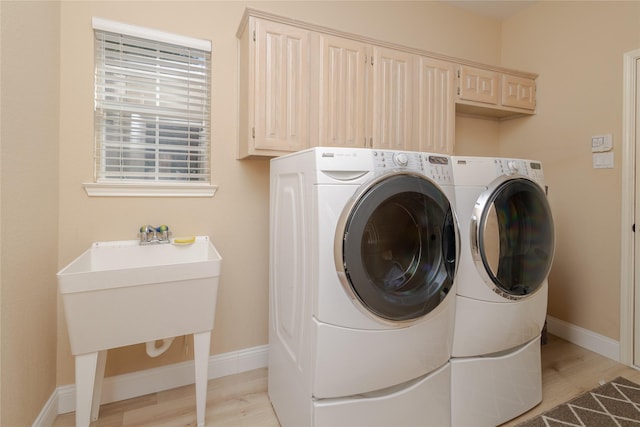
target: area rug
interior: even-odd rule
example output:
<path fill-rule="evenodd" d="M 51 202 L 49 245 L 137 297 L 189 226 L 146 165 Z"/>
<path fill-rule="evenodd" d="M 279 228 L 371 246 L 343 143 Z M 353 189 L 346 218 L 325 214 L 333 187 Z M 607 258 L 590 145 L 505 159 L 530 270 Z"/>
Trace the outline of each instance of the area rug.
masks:
<path fill-rule="evenodd" d="M 562 427 L 566 426 L 587 427 L 640 427 L 640 385 L 621 377 L 619 377 L 607 383 L 581 395 L 538 416 L 517 425 L 517 427 Z"/>

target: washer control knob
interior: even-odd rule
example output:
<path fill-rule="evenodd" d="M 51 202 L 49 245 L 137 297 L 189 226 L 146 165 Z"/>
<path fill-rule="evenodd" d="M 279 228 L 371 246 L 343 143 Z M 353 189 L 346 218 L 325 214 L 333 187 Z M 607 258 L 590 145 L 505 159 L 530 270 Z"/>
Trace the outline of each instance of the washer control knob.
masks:
<path fill-rule="evenodd" d="M 404 153 L 399 153 L 394 156 L 394 162 L 399 166 L 407 166 L 408 164 L 408 158 L 406 154 Z"/>
<path fill-rule="evenodd" d="M 507 165 L 509 170 L 512 172 L 517 172 L 518 170 L 518 166 L 516 162 L 514 161 L 509 161 Z"/>

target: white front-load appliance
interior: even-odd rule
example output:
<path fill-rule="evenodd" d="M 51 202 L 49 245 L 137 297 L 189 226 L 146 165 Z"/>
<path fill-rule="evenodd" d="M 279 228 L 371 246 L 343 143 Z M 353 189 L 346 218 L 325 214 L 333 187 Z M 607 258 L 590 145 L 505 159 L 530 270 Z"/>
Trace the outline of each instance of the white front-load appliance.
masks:
<path fill-rule="evenodd" d="M 272 159 L 270 165 L 270 293 L 268 394 L 282 426 L 407 426 L 422 425 L 445 426 L 450 424 L 450 360 L 453 330 L 458 237 L 453 202 L 453 184 L 449 157 L 422 153 L 326 147 L 311 149 Z"/>
<path fill-rule="evenodd" d="M 457 214 L 460 226 L 461 246 L 457 279 L 456 310 L 451 364 L 452 374 L 452 426 L 495 426 L 519 415 L 539 403 L 542 398 L 540 344 L 540 335 L 546 318 L 548 279 L 553 257 L 555 236 L 551 210 L 547 200 L 541 161 L 519 159 L 452 156 Z"/>

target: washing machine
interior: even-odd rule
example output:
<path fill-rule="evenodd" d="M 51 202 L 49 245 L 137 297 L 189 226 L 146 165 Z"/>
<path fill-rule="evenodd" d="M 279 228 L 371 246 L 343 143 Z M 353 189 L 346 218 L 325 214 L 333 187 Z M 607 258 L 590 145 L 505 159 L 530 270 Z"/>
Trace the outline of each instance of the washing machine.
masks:
<path fill-rule="evenodd" d="M 270 166 L 270 289 L 268 393 L 281 426 L 406 426 L 425 425 L 442 426 L 450 424 L 450 364 L 455 309 L 456 275 L 459 238 L 455 216 L 451 165 L 449 156 L 422 153 L 327 147 L 310 149 L 271 159 Z"/>
<path fill-rule="evenodd" d="M 452 392 L 452 426 L 496 426 L 526 411 L 542 400 L 540 346 L 540 336 L 545 320 L 547 304 L 548 276 L 553 259 L 555 238 L 552 214 L 546 195 L 542 165 L 538 160 L 455 156 L 451 158 L 455 187 L 456 208 L 460 227 L 461 243 L 457 281 L 456 310 L 451 364 Z"/>

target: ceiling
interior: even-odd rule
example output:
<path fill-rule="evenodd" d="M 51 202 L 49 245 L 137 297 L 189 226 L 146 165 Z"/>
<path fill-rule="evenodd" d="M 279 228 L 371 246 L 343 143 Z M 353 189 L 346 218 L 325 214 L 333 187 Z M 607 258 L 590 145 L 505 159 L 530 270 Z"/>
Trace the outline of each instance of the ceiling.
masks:
<path fill-rule="evenodd" d="M 443 3 L 446 3 L 452 6 L 463 8 L 470 12 L 480 15 L 500 20 L 508 18 L 524 9 L 529 7 L 538 2 L 540 0 L 508 0 L 496 1 L 474 0 L 442 0 Z"/>

